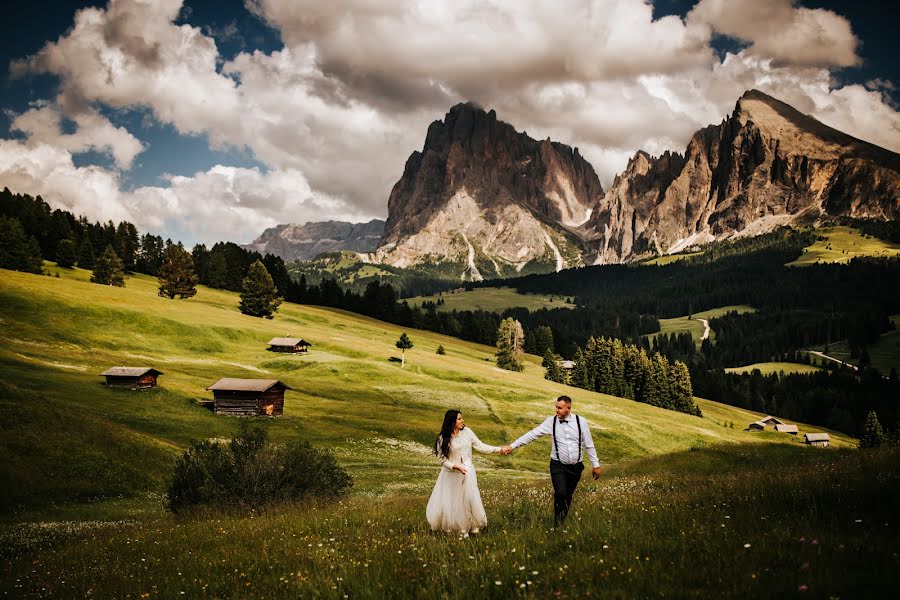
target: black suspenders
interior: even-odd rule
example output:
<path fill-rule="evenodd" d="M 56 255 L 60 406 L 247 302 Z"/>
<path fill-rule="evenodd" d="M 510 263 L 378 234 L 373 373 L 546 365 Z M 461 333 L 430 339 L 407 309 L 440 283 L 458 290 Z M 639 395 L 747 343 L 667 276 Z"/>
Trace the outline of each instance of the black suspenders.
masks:
<path fill-rule="evenodd" d="M 580 417 L 576 415 L 575 417 L 578 430 L 578 460 L 576 464 L 582 462 L 582 431 L 580 425 Z M 556 452 L 556 460 L 559 462 L 560 458 L 556 433 L 556 426 L 558 418 L 554 416 L 552 434 L 554 445 Z"/>

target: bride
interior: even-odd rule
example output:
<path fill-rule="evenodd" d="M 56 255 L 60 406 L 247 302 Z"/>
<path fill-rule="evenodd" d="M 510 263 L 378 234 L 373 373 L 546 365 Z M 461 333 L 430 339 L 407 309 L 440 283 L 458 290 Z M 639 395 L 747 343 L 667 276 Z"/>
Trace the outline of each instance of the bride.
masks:
<path fill-rule="evenodd" d="M 440 433 L 435 441 L 434 452 L 440 460 L 442 468 L 426 508 L 426 517 L 432 529 L 436 531 L 452 531 L 464 534 L 476 533 L 488 523 L 481 499 L 472 458 L 472 449 L 485 453 L 501 453 L 501 447 L 487 445 L 481 442 L 471 429 L 465 428 L 461 411 L 451 409 L 446 412 Z"/>

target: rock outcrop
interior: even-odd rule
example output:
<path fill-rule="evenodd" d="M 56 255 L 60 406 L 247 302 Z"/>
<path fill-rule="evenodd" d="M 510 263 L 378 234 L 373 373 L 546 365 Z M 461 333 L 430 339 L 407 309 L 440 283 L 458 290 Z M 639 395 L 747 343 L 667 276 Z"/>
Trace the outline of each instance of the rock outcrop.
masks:
<path fill-rule="evenodd" d="M 656 159 L 640 151 L 617 178 L 595 211 L 584 235 L 588 254 L 586 260 L 591 263 L 627 262 L 648 254 L 676 252 L 692 244 L 738 236 L 761 234 L 783 224 L 809 224 L 829 215 L 893 219 L 900 217 L 900 155 L 837 131 L 758 90 L 750 90 L 739 99 L 732 115 L 718 126 L 710 126 L 695 133 L 683 156 L 668 153 Z"/>
<path fill-rule="evenodd" d="M 253 242 L 244 246 L 245 249 L 279 256 L 286 261 L 299 260 L 309 260 L 322 253 L 346 250 L 367 254 L 377 248 L 380 239 L 384 232 L 384 221 L 375 219 L 365 223 L 353 223 L 337 221 L 309 222 L 303 225 L 293 224 L 285 224 L 267 229 Z"/>
<path fill-rule="evenodd" d="M 409 156 L 402 176 L 390 194 L 383 244 L 372 259 L 402 267 L 425 263 L 459 265 L 461 278 L 509 276 L 524 272 L 556 270 L 581 264 L 580 237 L 573 231 L 588 220 L 591 210 L 604 195 L 594 168 L 576 150 L 557 142 L 535 140 L 497 119 L 494 111 L 486 112 L 470 103 L 454 106 L 442 121 L 433 121 L 428 130 L 423 150 Z"/>

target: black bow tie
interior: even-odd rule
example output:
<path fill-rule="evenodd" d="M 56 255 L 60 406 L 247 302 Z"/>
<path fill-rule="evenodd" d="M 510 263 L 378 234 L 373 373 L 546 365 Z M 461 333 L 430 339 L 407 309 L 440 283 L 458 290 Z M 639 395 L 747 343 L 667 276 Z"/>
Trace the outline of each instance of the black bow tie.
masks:
<path fill-rule="evenodd" d="M 562 423 L 566 423 L 569 421 L 567 420 L 559 419 L 559 422 Z"/>

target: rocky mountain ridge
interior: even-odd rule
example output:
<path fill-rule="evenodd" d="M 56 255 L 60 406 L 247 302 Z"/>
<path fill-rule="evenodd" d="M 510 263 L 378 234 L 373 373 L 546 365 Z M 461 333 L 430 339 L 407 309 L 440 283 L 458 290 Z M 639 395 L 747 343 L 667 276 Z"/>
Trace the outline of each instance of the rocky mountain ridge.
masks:
<path fill-rule="evenodd" d="M 839 216 L 886 219 L 900 219 L 900 155 L 835 130 L 758 90 L 749 90 L 737 102 L 733 112 L 720 123 L 696 131 L 683 153 L 667 152 L 656 158 L 639 150 L 605 193 L 592 166 L 574 148 L 549 140 L 537 141 L 472 103 L 455 105 L 443 118 L 430 124 L 422 150 L 412 153 L 391 192 L 381 242 L 374 244 L 374 227 L 367 235 L 365 244 L 331 246 L 313 241 L 317 234 L 341 241 L 349 236 L 318 231 L 309 223 L 304 230 L 269 230 L 249 247 L 308 257 L 332 249 L 356 250 L 364 261 L 429 270 L 446 277 L 474 280 L 556 270 L 587 264 L 632 262 L 647 256 L 677 252 L 689 246 L 735 237 L 756 235 L 786 224 L 804 225 Z"/>
<path fill-rule="evenodd" d="M 323 253 L 347 250 L 365 254 L 376 249 L 384 232 L 384 220 L 374 219 L 366 223 L 352 223 L 340 221 L 308 222 L 302 225 L 294 224 L 283 224 L 267 229 L 251 243 L 243 246 L 245 249 L 276 255 L 287 261 L 298 260 L 310 260 Z"/>
<path fill-rule="evenodd" d="M 453 106 L 442 121 L 434 121 L 429 127 L 422 151 L 413 152 L 407 161 L 404 172 L 390 194 L 383 244 L 372 256 L 372 260 L 397 266 L 410 266 L 424 263 L 459 263 L 462 267 L 461 279 L 510 276 L 530 270 L 558 270 L 580 263 L 579 237 L 570 231 L 588 221 L 592 207 L 603 197 L 603 189 L 592 166 L 575 149 L 549 140 L 537 141 L 496 118 L 496 114 L 469 103 Z"/>
<path fill-rule="evenodd" d="M 629 262 L 646 255 L 676 252 L 689 245 L 767 232 L 782 224 L 811 224 L 830 216 L 891 219 L 900 217 L 900 155 L 842 133 L 757 90 L 749 90 L 738 101 L 732 114 L 721 123 L 697 131 L 683 155 L 667 153 L 657 159 L 639 151 L 617 178 L 593 214 L 584 237 L 587 263 Z"/>

